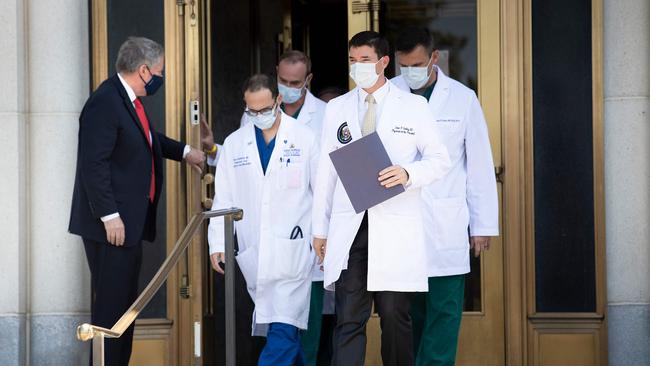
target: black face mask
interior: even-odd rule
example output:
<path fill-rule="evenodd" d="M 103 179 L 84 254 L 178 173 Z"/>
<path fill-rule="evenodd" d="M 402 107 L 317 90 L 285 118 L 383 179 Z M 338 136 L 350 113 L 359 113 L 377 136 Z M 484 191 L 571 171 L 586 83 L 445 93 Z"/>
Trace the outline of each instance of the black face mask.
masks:
<path fill-rule="evenodd" d="M 147 82 L 145 82 L 141 75 L 140 77 L 141 79 L 145 85 L 145 87 L 146 95 L 151 96 L 149 95 L 154 95 L 163 84 L 164 80 L 165 79 L 161 76 L 153 74 L 147 66 L 147 69 L 152 76 L 152 78 Z"/>

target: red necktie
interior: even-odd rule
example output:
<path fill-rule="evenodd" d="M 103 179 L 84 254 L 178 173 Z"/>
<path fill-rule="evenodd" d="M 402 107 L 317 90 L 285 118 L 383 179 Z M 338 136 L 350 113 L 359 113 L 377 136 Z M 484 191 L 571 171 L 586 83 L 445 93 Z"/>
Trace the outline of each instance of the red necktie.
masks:
<path fill-rule="evenodd" d="M 153 202 L 155 195 L 155 175 L 153 153 L 152 146 L 152 142 L 150 130 L 150 126 L 143 106 L 139 98 L 135 98 L 134 103 L 136 112 L 141 124 L 146 138 L 149 144 L 150 150 L 152 154 L 152 158 L 151 163 L 152 165 L 150 182 L 149 197 L 150 202 Z"/>

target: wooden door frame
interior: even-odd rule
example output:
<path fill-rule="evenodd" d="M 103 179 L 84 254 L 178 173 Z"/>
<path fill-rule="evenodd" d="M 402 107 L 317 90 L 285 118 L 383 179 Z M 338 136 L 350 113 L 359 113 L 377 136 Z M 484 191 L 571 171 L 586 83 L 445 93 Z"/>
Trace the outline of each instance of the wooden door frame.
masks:
<path fill-rule="evenodd" d="M 592 0 L 592 71 L 594 195 L 596 288 L 596 313 L 537 313 L 535 309 L 535 271 L 534 182 L 532 95 L 532 0 L 501 0 L 502 23 L 501 34 L 503 44 L 502 61 L 503 152 L 505 171 L 504 210 L 507 214 L 503 232 L 506 238 L 504 249 L 506 356 L 506 365 L 537 365 L 540 360 L 539 338 L 544 334 L 567 335 L 593 335 L 594 358 L 599 365 L 607 365 L 606 296 L 604 178 L 603 105 L 602 46 L 603 9 L 602 0 Z"/>
<path fill-rule="evenodd" d="M 526 301 L 524 291 L 526 283 L 524 240 L 525 236 L 525 221 L 520 219 L 526 211 L 524 203 L 526 181 L 522 179 L 524 170 L 523 149 L 524 126 L 522 122 L 525 113 L 523 55 L 524 57 L 524 10 L 520 0 L 501 0 L 501 58 L 502 92 L 501 104 L 502 108 L 503 174 L 503 207 L 504 217 L 502 235 L 507 238 L 504 242 L 504 293 L 506 365 L 525 365 L 526 353 L 526 316 L 525 307 Z"/>
<path fill-rule="evenodd" d="M 184 30 L 185 19 L 179 15 L 183 6 L 174 1 L 164 1 L 165 75 L 165 134 L 169 137 L 181 141 L 187 135 L 182 123 L 186 120 L 187 110 L 185 100 L 185 60 L 183 56 L 185 47 Z M 183 364 L 188 354 L 192 354 L 191 345 L 181 344 L 180 340 L 192 336 L 191 327 L 185 324 L 188 317 L 183 315 L 189 311 L 179 297 L 180 277 L 185 270 L 180 262 L 176 270 L 172 271 L 166 283 L 167 289 L 167 319 L 145 319 L 136 321 L 135 340 L 164 340 L 168 353 L 162 357 L 170 365 Z M 166 249 L 168 254 L 187 223 L 187 207 L 186 190 L 186 181 L 185 166 L 166 159 L 165 166 L 167 225 L 166 229 Z M 108 76 L 108 37 L 107 0 L 91 0 L 90 5 L 91 55 L 91 86 L 94 91 Z"/>
<path fill-rule="evenodd" d="M 607 310 L 605 233 L 604 176 L 603 101 L 603 52 L 602 48 L 603 10 L 602 0 L 592 0 L 591 9 L 592 115 L 594 219 L 596 310 L 591 313 L 576 313 L 566 312 L 548 313 L 538 312 L 536 308 L 535 273 L 535 244 L 533 131 L 532 40 L 532 0 L 525 0 L 519 6 L 522 10 L 522 24 L 523 44 L 518 51 L 524 77 L 523 94 L 524 105 L 523 118 L 523 153 L 521 157 L 525 168 L 519 179 L 524 181 L 521 189 L 525 209 L 522 217 L 524 260 L 524 281 L 521 295 L 524 299 L 522 341 L 524 339 L 522 359 L 512 364 L 539 365 L 544 350 L 539 342 L 543 336 L 549 339 L 553 337 L 591 338 L 591 345 L 578 349 L 567 349 L 568 352 L 585 354 L 590 351 L 596 365 L 607 365 L 607 326 L 606 322 Z M 557 338 L 556 342 L 562 342 Z"/>

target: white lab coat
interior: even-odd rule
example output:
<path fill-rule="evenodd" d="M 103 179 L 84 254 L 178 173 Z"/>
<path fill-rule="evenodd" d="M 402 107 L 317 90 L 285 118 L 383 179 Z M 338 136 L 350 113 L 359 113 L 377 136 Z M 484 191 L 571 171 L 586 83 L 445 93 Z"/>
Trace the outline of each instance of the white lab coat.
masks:
<path fill-rule="evenodd" d="M 428 247 L 428 273 L 430 277 L 462 274 L 470 272 L 468 229 L 472 236 L 495 236 L 499 234 L 498 215 L 498 196 L 488 131 L 481 107 L 474 92 L 457 81 L 450 78 L 438 69 L 437 81 L 429 105 L 433 115 L 432 123 L 448 150 L 452 166 L 450 172 L 442 179 L 423 188 L 422 193 L 425 214 L 424 225 Z M 411 90 L 400 75 L 399 76 L 391 80 L 395 85 L 408 92 Z"/>
<path fill-rule="evenodd" d="M 325 110 L 326 103 L 316 97 L 308 90 L 306 90 L 306 95 L 304 103 L 299 113 L 297 120 L 302 124 L 309 127 L 316 137 L 316 141 L 320 141 L 320 137 L 322 128 L 322 122 Z M 313 270 L 312 281 L 323 281 L 323 272 L 320 268 L 320 266 L 315 266 Z M 243 114 L 240 123 L 242 127 L 248 123 L 248 118 L 246 118 L 246 114 Z"/>
<path fill-rule="evenodd" d="M 376 130 L 382 141 L 393 164 L 400 165 L 408 171 L 410 178 L 406 191 L 368 210 L 369 239 L 368 248 L 368 274 L 367 291 L 396 291 L 411 292 L 428 290 L 425 247 L 420 206 L 420 188 L 443 176 L 449 168 L 449 160 L 445 147 L 440 143 L 430 123 L 432 116 L 424 98 L 405 92 L 389 83 L 389 90 L 384 100 L 381 115 L 376 124 Z M 313 236 L 327 238 L 327 247 L 324 263 L 324 286 L 332 290 L 342 270 L 346 269 L 350 247 L 363 219 L 363 213 L 356 214 L 329 157 L 330 152 L 345 145 L 339 138 L 339 131 L 346 121 L 353 140 L 361 138 L 358 105 L 358 88 L 328 102 L 323 123 L 319 169 L 314 196 L 313 219 Z M 422 156 L 421 160 L 416 160 L 417 156 Z"/>
<path fill-rule="evenodd" d="M 274 322 L 290 324 L 302 329 L 307 327 L 311 286 L 310 276 L 316 259 L 311 246 L 311 231 L 312 183 L 315 178 L 315 167 L 318 161 L 318 143 L 311 130 L 283 113 L 275 141 L 275 147 L 264 176 L 257 148 L 254 126 L 250 123 L 236 131 L 225 140 L 222 155 L 219 160 L 215 180 L 215 197 L 212 209 L 239 207 L 243 209 L 243 219 L 235 223 L 239 249 L 236 259 L 246 280 L 248 290 L 255 304 L 253 335 L 265 335 L 267 324 Z M 211 254 L 224 251 L 223 218 L 215 218 L 210 221 L 208 236 Z M 302 238 L 290 239 L 296 225 L 302 230 Z"/>

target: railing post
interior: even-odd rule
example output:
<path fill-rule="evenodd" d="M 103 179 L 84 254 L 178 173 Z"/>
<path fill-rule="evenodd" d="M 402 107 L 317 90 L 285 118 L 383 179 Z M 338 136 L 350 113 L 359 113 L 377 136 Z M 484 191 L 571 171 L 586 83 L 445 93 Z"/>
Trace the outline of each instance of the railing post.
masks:
<path fill-rule="evenodd" d="M 203 220 L 216 217 L 224 217 L 225 229 L 225 235 L 226 271 L 225 275 L 226 335 L 226 366 L 236 366 L 235 302 L 235 293 L 234 289 L 235 283 L 234 222 L 243 219 L 243 210 L 236 208 L 232 208 L 198 213 L 194 215 L 179 237 L 171 252 L 167 257 L 158 271 L 132 305 L 113 326 L 109 329 L 86 323 L 77 326 L 77 339 L 81 341 L 93 340 L 92 351 L 92 366 L 105 366 L 104 338 L 120 338 L 141 312 L 158 290 L 162 286 L 188 246 L 193 236 L 201 227 Z"/>
<path fill-rule="evenodd" d="M 236 366 L 236 346 L 235 313 L 235 278 L 236 274 L 235 267 L 234 236 L 234 222 L 232 213 L 224 216 L 225 236 L 225 305 L 226 347 L 225 351 L 226 361 L 226 366 Z"/>
<path fill-rule="evenodd" d="M 94 335 L 92 342 L 93 360 L 93 366 L 105 366 L 104 349 L 104 342 L 105 338 L 103 332 L 99 332 Z"/>

